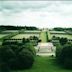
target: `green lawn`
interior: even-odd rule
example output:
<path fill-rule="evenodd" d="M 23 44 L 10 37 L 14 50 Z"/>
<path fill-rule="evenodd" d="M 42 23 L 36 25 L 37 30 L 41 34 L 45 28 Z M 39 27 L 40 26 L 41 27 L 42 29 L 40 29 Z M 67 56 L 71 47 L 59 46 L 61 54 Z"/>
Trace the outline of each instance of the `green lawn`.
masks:
<path fill-rule="evenodd" d="M 51 36 L 62 37 L 70 39 L 72 39 L 72 35 L 64 34 L 51 34 Z"/>
<path fill-rule="evenodd" d="M 51 40 L 51 35 L 49 31 L 50 30 L 43 30 L 40 35 L 40 40 L 41 38 L 42 42 L 48 42 L 48 40 Z"/>
<path fill-rule="evenodd" d="M 24 32 L 24 33 L 31 34 L 40 34 L 41 31 L 39 30 L 27 30 L 25 31 Z"/>
<path fill-rule="evenodd" d="M 9 34 L 0 34 L 0 38 L 2 38 L 7 35 Z"/>
<path fill-rule="evenodd" d="M 6 30 L 2 32 L 8 33 L 11 33 L 18 32 L 18 30 Z"/>
<path fill-rule="evenodd" d="M 46 31 L 42 31 L 40 34 L 40 38 L 42 42 L 47 42 L 47 38 Z"/>
<path fill-rule="evenodd" d="M 36 57 L 36 60 L 32 68 L 28 70 L 23 70 L 11 71 L 12 72 L 72 72 L 72 70 L 67 70 L 60 67 L 55 63 L 54 58 L 48 57 Z"/>
<path fill-rule="evenodd" d="M 25 38 L 29 38 L 31 36 L 35 36 L 39 37 L 39 34 L 19 34 L 11 38 L 20 39 Z"/>
<path fill-rule="evenodd" d="M 62 31 L 50 31 L 50 33 L 55 34 L 66 34 L 66 32 Z"/>

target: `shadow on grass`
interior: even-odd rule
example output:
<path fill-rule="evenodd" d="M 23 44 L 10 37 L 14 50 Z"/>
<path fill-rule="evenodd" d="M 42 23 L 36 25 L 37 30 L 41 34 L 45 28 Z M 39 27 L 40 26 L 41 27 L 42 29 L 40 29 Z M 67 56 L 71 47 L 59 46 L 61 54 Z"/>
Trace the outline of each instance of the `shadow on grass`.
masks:
<path fill-rule="evenodd" d="M 35 61 L 31 69 L 22 70 L 12 71 L 10 72 L 72 72 L 72 70 L 69 70 L 64 68 L 60 65 L 58 64 L 55 57 L 46 57 L 48 56 L 44 57 L 38 56 L 35 58 Z"/>

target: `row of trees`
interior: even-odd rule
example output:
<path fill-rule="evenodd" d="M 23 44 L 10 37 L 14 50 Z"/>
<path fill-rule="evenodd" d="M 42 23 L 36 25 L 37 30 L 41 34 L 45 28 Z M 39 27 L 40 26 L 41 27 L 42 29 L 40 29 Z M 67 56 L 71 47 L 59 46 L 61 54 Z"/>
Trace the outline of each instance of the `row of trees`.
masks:
<path fill-rule="evenodd" d="M 56 45 L 56 62 L 60 63 L 58 64 L 64 67 L 65 68 L 72 69 L 72 43 L 70 42 L 69 42 L 67 38 L 63 38 L 62 36 L 62 38 L 53 36 L 53 40 L 57 40 L 58 42 L 54 45 Z"/>
<path fill-rule="evenodd" d="M 61 45 L 65 45 L 64 44 L 68 43 L 68 39 L 63 37 L 58 37 L 54 36 L 53 35 L 52 40 L 58 40 Z"/>
<path fill-rule="evenodd" d="M 62 46 L 60 44 L 57 48 L 56 53 L 56 58 L 58 63 L 65 68 L 70 69 L 72 69 L 72 44 L 70 43 L 66 44 Z"/>
<path fill-rule="evenodd" d="M 24 41 L 21 43 L 16 42 L 11 44 L 7 42 L 8 43 L 3 43 L 3 44 L 0 48 L 0 69 L 1 71 L 0 72 L 8 72 L 10 68 L 11 69 L 26 69 L 31 68 L 34 62 L 35 57 L 36 53 L 34 48 L 32 44 L 31 43 L 27 41 Z"/>
<path fill-rule="evenodd" d="M 64 67 L 70 69 L 72 69 L 72 43 L 67 41 L 69 40 L 66 38 L 56 38 L 59 40 L 59 44 L 55 46 L 57 47 L 56 50 L 56 59 L 59 64 Z"/>
<path fill-rule="evenodd" d="M 28 30 L 38 30 L 38 28 L 37 27 L 29 26 L 0 26 L 0 30 L 19 30 L 23 29 Z"/>
<path fill-rule="evenodd" d="M 57 27 L 52 30 L 61 31 L 66 31 L 64 30 L 72 31 L 72 28 L 65 28 Z"/>
<path fill-rule="evenodd" d="M 29 38 L 25 39 L 26 38 L 21 39 L 17 39 L 13 38 L 13 39 L 8 38 L 9 36 L 6 38 L 7 37 L 3 38 L 4 43 L 3 41 L 3 44 L 9 44 L 7 43 L 12 44 L 12 43 L 16 44 L 17 41 L 20 42 L 22 41 L 24 43 L 29 42 L 33 44 L 35 46 L 38 44 L 39 40 L 40 39 L 36 36 L 30 36 Z"/>

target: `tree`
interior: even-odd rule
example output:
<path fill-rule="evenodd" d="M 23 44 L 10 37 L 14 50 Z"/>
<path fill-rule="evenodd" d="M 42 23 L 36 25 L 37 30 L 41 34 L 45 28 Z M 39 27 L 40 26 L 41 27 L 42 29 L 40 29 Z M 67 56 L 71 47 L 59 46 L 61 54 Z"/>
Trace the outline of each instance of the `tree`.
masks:
<path fill-rule="evenodd" d="M 33 47 L 34 46 L 29 45 L 29 43 L 22 45 L 21 45 L 17 43 L 18 44 L 11 44 L 13 45 L 9 44 L 10 45 L 7 44 L 6 46 L 6 44 L 2 46 L 1 45 L 0 52 L 0 63 L 4 64 L 2 65 L 3 67 L 4 67 L 6 66 L 3 66 L 4 65 L 8 65 L 6 67 L 8 67 L 11 69 L 26 69 L 27 67 L 27 69 L 32 67 L 34 60 L 35 55 L 35 51 Z"/>
<path fill-rule="evenodd" d="M 59 63 L 66 68 L 72 69 L 72 44 L 67 44 L 65 45 L 61 48 L 59 52 L 57 50 L 56 56 L 58 57 L 56 57 Z"/>
<path fill-rule="evenodd" d="M 59 41 L 61 45 L 65 45 L 68 41 L 68 39 L 66 38 L 60 38 Z"/>

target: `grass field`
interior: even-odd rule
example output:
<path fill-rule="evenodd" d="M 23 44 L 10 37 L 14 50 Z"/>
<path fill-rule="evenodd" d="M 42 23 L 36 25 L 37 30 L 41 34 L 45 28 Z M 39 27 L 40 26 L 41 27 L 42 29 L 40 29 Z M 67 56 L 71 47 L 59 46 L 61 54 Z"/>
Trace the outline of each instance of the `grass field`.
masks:
<path fill-rule="evenodd" d="M 67 32 L 61 31 L 50 31 L 50 33 L 51 33 L 54 34 L 52 33 L 57 34 L 65 34 Z"/>
<path fill-rule="evenodd" d="M 42 31 L 38 30 L 27 30 L 23 32 L 27 33 L 31 33 L 38 34 Z"/>
<path fill-rule="evenodd" d="M 50 33 L 49 30 L 43 30 L 40 35 L 40 40 L 41 38 L 42 42 L 49 42 L 47 41 L 52 39 L 50 38 L 52 38 Z"/>
<path fill-rule="evenodd" d="M 72 39 L 72 35 L 64 34 L 51 34 L 51 38 L 52 36 L 61 37 L 62 37 L 70 39 Z"/>
<path fill-rule="evenodd" d="M 6 33 L 12 32 L 10 33 L 17 32 L 19 31 L 17 30 L 6 30 L 2 32 L 8 32 Z"/>
<path fill-rule="evenodd" d="M 39 34 L 19 34 L 11 38 L 20 39 L 25 38 L 29 38 L 31 36 L 35 36 L 39 37 Z"/>
<path fill-rule="evenodd" d="M 40 34 L 40 38 L 42 42 L 47 42 L 46 32 L 44 31 L 43 30 Z"/>
<path fill-rule="evenodd" d="M 28 70 L 23 70 L 11 71 L 12 72 L 72 72 L 72 70 L 69 70 L 61 68 L 60 66 L 55 63 L 54 58 L 48 57 L 36 57 L 36 60 L 32 68 Z"/>
<path fill-rule="evenodd" d="M 3 37 L 9 35 L 7 34 L 0 34 L 0 39 L 3 38 Z"/>

